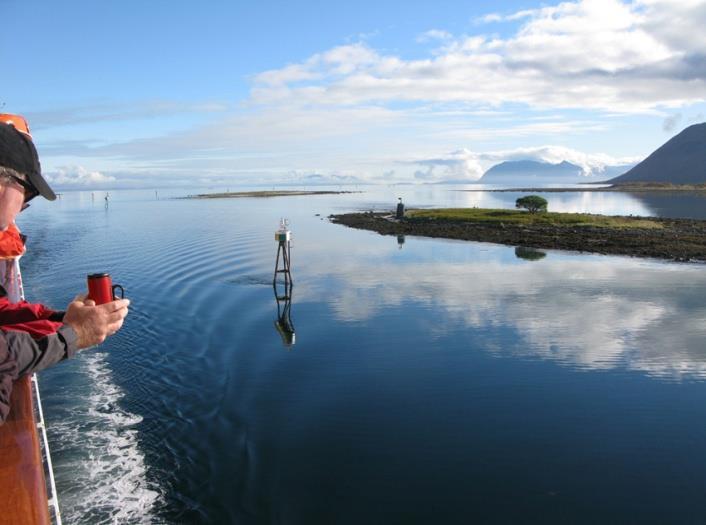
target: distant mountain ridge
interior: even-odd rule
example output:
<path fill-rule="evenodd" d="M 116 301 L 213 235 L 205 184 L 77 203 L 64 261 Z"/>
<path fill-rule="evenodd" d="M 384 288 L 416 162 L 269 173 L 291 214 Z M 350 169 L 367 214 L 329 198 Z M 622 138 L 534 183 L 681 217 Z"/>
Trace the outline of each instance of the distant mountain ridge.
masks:
<path fill-rule="evenodd" d="M 706 123 L 691 125 L 669 140 L 641 162 L 621 176 L 612 179 L 607 182 L 616 184 L 632 182 L 660 182 L 680 184 L 706 183 Z"/>
<path fill-rule="evenodd" d="M 491 184 L 526 183 L 546 181 L 561 182 L 573 182 L 582 180 L 582 168 L 567 161 L 555 164 L 531 160 L 521 160 L 519 161 L 506 161 L 496 165 L 487 170 L 478 182 Z"/>

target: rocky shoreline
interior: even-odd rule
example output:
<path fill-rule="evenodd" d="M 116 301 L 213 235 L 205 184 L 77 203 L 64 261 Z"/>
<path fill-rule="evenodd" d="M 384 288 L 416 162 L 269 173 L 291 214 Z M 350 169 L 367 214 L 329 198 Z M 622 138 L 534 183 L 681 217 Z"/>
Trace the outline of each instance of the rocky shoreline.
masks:
<path fill-rule="evenodd" d="M 605 228 L 588 226 L 536 225 L 421 218 L 410 217 L 397 221 L 388 213 L 365 212 L 334 215 L 328 217 L 332 222 L 359 229 L 374 231 L 383 235 L 408 235 L 485 242 L 539 249 L 556 249 L 603 254 L 655 258 L 686 262 L 706 262 L 706 221 L 685 219 L 649 218 L 660 224 L 661 228 L 648 229 L 642 228 Z M 644 218 L 634 218 L 635 222 Z"/>

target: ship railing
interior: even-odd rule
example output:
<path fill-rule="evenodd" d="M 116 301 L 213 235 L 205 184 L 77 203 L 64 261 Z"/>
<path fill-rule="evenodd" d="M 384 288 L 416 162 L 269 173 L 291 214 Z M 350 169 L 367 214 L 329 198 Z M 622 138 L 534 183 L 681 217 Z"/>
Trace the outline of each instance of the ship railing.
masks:
<path fill-rule="evenodd" d="M 33 373 L 32 378 L 32 390 L 34 398 L 35 418 L 37 430 L 40 437 L 40 447 L 45 475 L 45 481 L 51 522 L 57 525 L 62 525 L 60 510 L 51 456 L 42 406 L 37 375 Z"/>

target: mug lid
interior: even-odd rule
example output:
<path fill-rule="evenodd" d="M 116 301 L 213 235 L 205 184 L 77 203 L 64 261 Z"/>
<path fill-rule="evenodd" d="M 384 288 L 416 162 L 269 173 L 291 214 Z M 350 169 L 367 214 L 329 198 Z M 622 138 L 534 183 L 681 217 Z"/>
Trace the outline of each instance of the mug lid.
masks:
<path fill-rule="evenodd" d="M 95 274 L 90 274 L 86 277 L 90 279 L 97 278 L 101 278 L 108 277 L 111 275 L 108 273 L 93 273 Z"/>

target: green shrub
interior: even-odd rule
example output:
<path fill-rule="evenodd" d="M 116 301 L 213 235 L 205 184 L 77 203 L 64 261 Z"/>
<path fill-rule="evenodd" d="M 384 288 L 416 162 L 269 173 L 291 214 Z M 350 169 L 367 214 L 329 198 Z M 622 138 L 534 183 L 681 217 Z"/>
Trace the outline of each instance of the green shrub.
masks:
<path fill-rule="evenodd" d="M 531 213 L 535 213 L 539 211 L 546 212 L 548 203 L 547 200 L 540 196 L 536 195 L 531 195 L 516 199 L 516 209 L 527 209 Z"/>

